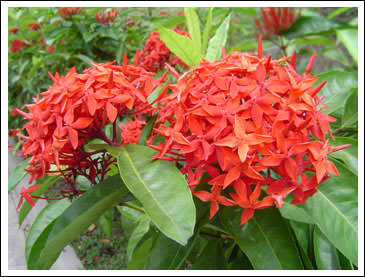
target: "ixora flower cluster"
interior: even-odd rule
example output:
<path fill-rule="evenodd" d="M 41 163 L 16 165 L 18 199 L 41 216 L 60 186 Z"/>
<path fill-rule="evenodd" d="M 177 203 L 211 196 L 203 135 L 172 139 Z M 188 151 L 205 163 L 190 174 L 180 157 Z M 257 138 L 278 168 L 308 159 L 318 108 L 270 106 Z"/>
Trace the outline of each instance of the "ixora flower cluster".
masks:
<path fill-rule="evenodd" d="M 262 57 L 262 47 L 260 38 L 257 55 L 235 52 L 218 61 L 210 62 L 203 60 L 200 65 L 193 68 L 179 77 L 177 84 L 171 86 L 173 93 L 161 97 L 160 102 L 164 104 L 159 112 L 154 131 L 154 136 L 161 135 L 166 138 L 165 142 L 156 145 L 152 145 L 153 137 L 149 142 L 151 147 L 159 151 L 154 159 L 179 160 L 187 161 L 180 171 L 188 176 L 190 188 L 193 194 L 201 200 L 210 202 L 210 219 L 219 211 L 219 204 L 226 206 L 237 205 L 244 208 L 241 219 L 241 224 L 247 222 L 254 214 L 254 209 L 264 209 L 274 205 L 279 209 L 283 204 L 283 199 L 291 193 L 294 197 L 292 204 L 304 203 L 308 197 L 314 194 L 318 185 L 329 178 L 329 173 L 340 175 L 333 163 L 326 158 L 328 154 L 346 147 L 331 148 L 325 134 L 332 135 L 328 124 L 336 119 L 322 112 L 320 106 L 328 108 L 317 95 L 325 81 L 314 87 L 317 78 L 309 74 L 314 61 L 313 55 L 302 76 L 295 71 L 295 55 L 275 60 L 270 57 Z M 199 184 L 208 181 L 209 191 L 199 189 Z M 319 141 L 310 139 L 311 135 L 315 136 Z"/>
<path fill-rule="evenodd" d="M 50 88 L 33 99 L 34 103 L 26 106 L 30 113 L 28 113 L 16 108 L 17 113 L 23 116 L 27 121 L 23 128 L 28 135 L 17 133 L 22 142 L 22 153 L 25 157 L 31 156 L 27 170 L 30 174 L 29 184 L 47 174 L 63 175 L 70 188 L 61 191 L 62 195 L 69 198 L 84 192 L 76 188 L 76 177 L 80 175 L 85 176 L 93 184 L 103 179 L 110 164 L 114 162 L 111 156 L 104 150 L 90 152 L 84 151 L 83 144 L 91 138 L 99 138 L 113 145 L 117 145 L 116 126 L 116 118 L 121 115 L 132 113 L 138 115 L 138 111 L 132 111 L 136 107 L 141 110 L 147 103 L 147 97 L 157 86 L 161 86 L 160 81 L 152 78 L 152 74 L 139 67 L 128 65 L 125 54 L 122 66 L 116 65 L 112 62 L 104 64 L 94 64 L 79 75 L 73 67 L 66 76 L 50 75 L 54 83 Z M 123 143 L 134 142 L 136 137 L 144 125 L 139 119 L 126 126 L 121 126 L 121 129 L 129 129 L 122 135 Z M 109 123 L 113 123 L 113 139 L 108 138 L 103 131 L 103 127 Z M 23 190 L 22 198 L 29 194 L 29 190 Z M 56 166 L 57 170 L 51 170 L 52 165 Z"/>
<path fill-rule="evenodd" d="M 138 64 L 148 71 L 152 72 L 156 72 L 159 70 L 164 68 L 166 63 L 168 63 L 173 66 L 180 64 L 185 70 L 186 66 L 178 57 L 172 55 L 170 51 L 167 47 L 165 43 L 160 39 L 159 31 L 154 31 L 150 33 L 150 34 L 146 42 L 144 47 L 141 51 L 137 50 L 136 57 Z M 186 36 L 190 38 L 190 35 L 186 31 L 177 29 L 172 29 L 178 34 Z"/>

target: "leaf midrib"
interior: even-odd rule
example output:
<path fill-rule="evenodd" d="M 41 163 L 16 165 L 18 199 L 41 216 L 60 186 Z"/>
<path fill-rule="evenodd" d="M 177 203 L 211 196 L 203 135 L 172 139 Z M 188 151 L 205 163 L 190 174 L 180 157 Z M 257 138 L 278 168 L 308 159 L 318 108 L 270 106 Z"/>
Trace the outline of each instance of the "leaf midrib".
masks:
<path fill-rule="evenodd" d="M 142 178 L 134 164 L 134 163 L 125 147 L 122 147 L 122 152 L 125 156 L 129 162 L 131 167 L 137 178 L 142 184 L 145 188 L 148 193 L 152 198 L 156 204 L 156 205 L 165 215 L 174 226 L 176 231 L 179 232 L 181 236 L 181 234 L 179 231 L 179 229 L 175 222 L 174 222 L 170 216 L 165 210 L 158 200 L 154 195 Z M 158 223 L 154 221 L 154 225 L 155 223 L 159 228 L 161 227 Z M 148 209 L 146 209 L 146 213 L 149 214 Z M 125 182 L 126 186 L 128 186 L 128 182 Z"/>

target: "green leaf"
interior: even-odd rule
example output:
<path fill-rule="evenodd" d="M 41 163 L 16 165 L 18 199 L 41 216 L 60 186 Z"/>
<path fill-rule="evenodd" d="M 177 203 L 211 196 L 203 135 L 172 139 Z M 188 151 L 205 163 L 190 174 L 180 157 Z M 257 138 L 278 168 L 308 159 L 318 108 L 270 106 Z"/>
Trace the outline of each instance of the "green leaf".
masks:
<path fill-rule="evenodd" d="M 345 106 L 346 99 L 350 96 L 349 90 L 352 88 L 357 88 L 358 84 L 357 72 L 333 71 L 328 72 L 317 75 L 318 79 L 317 84 L 324 80 L 328 80 L 326 84 L 320 91 L 319 95 L 325 95 L 323 101 L 329 106 L 329 111 L 326 109 L 322 109 L 322 112 L 327 113 L 331 113 Z"/>
<path fill-rule="evenodd" d="M 28 173 L 27 171 L 23 171 L 28 167 L 28 163 L 30 159 L 27 159 L 18 164 L 15 168 L 11 173 L 8 180 L 8 193 L 10 193 L 24 178 Z"/>
<path fill-rule="evenodd" d="M 316 262 L 318 269 L 323 270 L 336 270 L 341 269 L 340 261 L 336 249 L 331 243 L 324 235 L 319 229 L 319 228 L 315 226 L 314 231 L 313 241 L 314 245 L 314 251 Z"/>
<path fill-rule="evenodd" d="M 358 244 L 358 228 L 357 224 L 358 218 L 358 198 L 357 185 L 358 181 L 356 176 L 343 165 L 339 162 L 335 161 L 333 162 L 342 176 L 333 176 L 325 182 L 321 184 L 317 187 L 317 193 L 307 200 L 302 206 L 312 218 L 323 233 L 334 246 L 338 249 L 353 263 L 357 266 Z"/>
<path fill-rule="evenodd" d="M 208 13 L 204 29 L 202 39 L 202 53 L 204 54 L 207 48 L 209 36 L 210 34 L 212 20 L 212 16 L 214 7 L 209 7 L 208 9 Z"/>
<path fill-rule="evenodd" d="M 53 184 L 58 180 L 61 178 L 57 176 L 46 175 L 43 179 L 41 179 L 37 180 L 37 184 L 41 185 L 40 186 L 37 190 L 32 193 L 32 195 L 36 196 L 40 196 Z M 27 201 L 22 206 L 20 210 L 18 219 L 19 221 L 19 225 L 21 225 L 25 218 L 33 207 L 34 206 L 30 205 Z M 32 199 L 37 203 L 38 199 Z"/>
<path fill-rule="evenodd" d="M 140 136 L 138 143 L 140 145 L 145 145 L 146 143 L 146 142 L 150 136 L 155 122 L 157 118 L 157 115 L 151 117 L 148 122 L 143 129 Z"/>
<path fill-rule="evenodd" d="M 231 14 L 229 14 L 217 30 L 214 36 L 210 39 L 207 51 L 205 58 L 209 61 L 215 61 L 221 58 L 222 52 L 222 46 L 224 46 L 226 42 L 228 34 L 229 26 L 230 24 Z"/>
<path fill-rule="evenodd" d="M 183 265 L 186 259 L 190 253 L 199 235 L 196 234 L 188 240 L 187 246 L 183 246 L 168 238 L 161 233 L 159 233 L 154 243 L 152 248 L 150 250 L 146 264 L 144 269 L 165 270 L 173 270 L 180 269 Z"/>
<path fill-rule="evenodd" d="M 163 27 L 159 27 L 160 35 L 160 39 L 165 42 L 166 46 L 187 65 L 192 66 L 198 65 L 200 63 L 201 57 L 200 49 L 198 49 L 192 40 L 187 37 L 183 35 L 177 34 L 175 31 L 167 29 Z"/>
<path fill-rule="evenodd" d="M 347 100 L 345 106 L 344 114 L 342 118 L 342 123 L 340 128 L 348 127 L 352 125 L 358 121 L 358 88 L 354 88 L 350 90 L 350 95 Z"/>
<path fill-rule="evenodd" d="M 284 201 L 284 204 L 279 210 L 282 216 L 285 218 L 292 220 L 310 224 L 314 224 L 314 222 L 311 218 L 310 215 L 307 214 L 305 210 L 300 207 L 296 205 L 293 205 L 289 203 L 285 203 Z"/>
<path fill-rule="evenodd" d="M 76 54 L 78 55 L 74 55 L 71 57 L 79 59 L 85 63 L 85 64 L 90 65 L 91 65 L 92 59 L 91 60 L 88 56 L 81 54 Z"/>
<path fill-rule="evenodd" d="M 353 7 L 341 7 L 343 8 L 339 8 L 331 12 L 328 16 L 329 19 L 333 18 L 343 13 L 352 8 Z"/>
<path fill-rule="evenodd" d="M 236 256 L 228 265 L 228 269 L 231 270 L 252 270 L 253 268 L 249 260 L 245 254 L 241 251 L 238 251 L 237 255 Z"/>
<path fill-rule="evenodd" d="M 99 217 L 98 221 L 98 225 L 100 228 L 107 236 L 112 237 L 113 225 L 113 220 L 111 212 L 111 209 L 108 209 L 104 214 Z"/>
<path fill-rule="evenodd" d="M 187 269 L 192 270 L 220 270 L 227 269 L 227 262 L 224 256 L 224 253 L 221 240 L 215 239 L 209 239 L 207 244 L 203 250 L 197 262 Z"/>
<path fill-rule="evenodd" d="M 263 210 L 256 210 L 254 215 L 245 225 L 240 225 L 240 220 L 242 212 L 242 208 L 238 207 L 226 207 L 219 214 L 220 220 L 226 229 L 233 237 L 242 250 L 247 256 L 255 269 L 268 269 L 272 270 L 279 269 L 303 269 L 298 250 L 290 234 L 286 224 L 280 214 L 275 208 L 271 208 Z"/>
<path fill-rule="evenodd" d="M 124 43 L 125 43 L 123 39 L 122 41 L 118 42 L 120 43 L 118 50 L 117 49 L 116 60 L 117 64 L 120 65 L 122 64 L 123 54 L 125 50 Z"/>
<path fill-rule="evenodd" d="M 336 34 L 338 39 L 342 42 L 356 63 L 358 62 L 358 30 L 353 28 L 350 29 L 336 30 Z"/>
<path fill-rule="evenodd" d="M 62 199 L 64 200 L 54 201 L 50 202 L 37 216 L 31 226 L 27 235 L 25 245 L 25 256 L 28 261 L 30 252 L 34 244 L 38 238 L 42 235 L 42 231 L 51 223 L 61 214 L 63 213 L 65 209 L 69 207 L 71 203 L 69 199 Z"/>
<path fill-rule="evenodd" d="M 146 240 L 143 243 L 136 251 L 134 255 L 132 260 L 128 263 L 127 268 L 129 270 L 137 270 L 144 269 L 145 264 L 149 254 L 150 250 L 152 247 L 154 241 L 154 237 L 151 237 Z"/>
<path fill-rule="evenodd" d="M 348 28 L 350 25 L 337 21 L 320 16 L 315 16 L 311 17 L 307 16 L 302 16 L 296 20 L 292 26 L 287 30 L 280 32 L 288 39 L 303 37 L 309 35 L 322 34 L 326 34 L 334 32 L 339 28 Z"/>
<path fill-rule="evenodd" d="M 341 269 L 346 270 L 354 270 L 354 268 L 352 264 L 342 253 L 337 250 L 337 253 L 340 261 L 341 267 Z"/>
<path fill-rule="evenodd" d="M 71 205 L 55 220 L 43 230 L 38 239 L 33 245 L 27 261 L 28 269 L 49 269 L 56 260 L 64 247 L 86 230 L 89 225 L 94 222 L 108 209 L 120 200 L 121 197 L 129 193 L 118 175 L 114 175 L 101 182 L 73 201 Z"/>
<path fill-rule="evenodd" d="M 188 29 L 189 33 L 191 36 L 193 42 L 199 51 L 200 54 L 201 52 L 201 38 L 200 25 L 199 18 L 197 14 L 193 9 L 194 8 L 185 7 L 184 10 L 184 14 L 186 18 L 186 22 Z"/>
<path fill-rule="evenodd" d="M 257 16 L 257 13 L 255 9 L 253 8 L 247 8 L 239 7 L 235 7 L 234 9 L 233 7 L 233 12 L 244 14 L 250 15 L 251 16 L 255 16 L 253 17 Z"/>
<path fill-rule="evenodd" d="M 176 167 L 171 162 L 160 160 L 151 161 L 151 158 L 158 152 L 150 148 L 144 146 L 131 144 L 120 147 L 115 147 L 107 146 L 107 149 L 110 153 L 118 158 L 118 165 L 122 179 L 128 188 L 132 193 L 142 204 L 146 212 L 154 223 L 165 235 L 181 244 L 185 245 L 189 237 L 192 236 L 196 217 L 195 212 L 195 208 L 191 193 L 184 177 Z"/>
<path fill-rule="evenodd" d="M 311 45 L 315 44 L 332 46 L 333 47 L 337 47 L 335 42 L 330 38 L 326 36 L 307 36 L 309 37 L 299 38 L 298 38 L 292 41 L 291 43 L 298 45 Z"/>
<path fill-rule="evenodd" d="M 129 261 L 132 259 L 134 251 L 137 245 L 145 234 L 149 231 L 150 227 L 150 222 L 151 222 L 150 218 L 145 215 L 144 214 L 139 220 L 136 227 L 133 231 L 129 239 L 127 249 L 127 261 Z"/>

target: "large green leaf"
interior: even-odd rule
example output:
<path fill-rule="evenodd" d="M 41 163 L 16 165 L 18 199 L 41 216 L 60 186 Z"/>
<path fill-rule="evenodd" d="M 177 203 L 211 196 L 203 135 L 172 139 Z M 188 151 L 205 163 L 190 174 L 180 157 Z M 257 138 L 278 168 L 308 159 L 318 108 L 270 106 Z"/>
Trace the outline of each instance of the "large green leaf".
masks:
<path fill-rule="evenodd" d="M 333 176 L 328 180 L 317 187 L 318 192 L 311 197 L 302 205 L 307 212 L 312 218 L 323 233 L 331 243 L 356 265 L 358 262 L 358 228 L 357 224 L 358 218 L 358 207 L 357 176 L 355 175 L 339 162 L 334 161 L 335 165 L 341 174 L 341 177 Z"/>
<path fill-rule="evenodd" d="M 64 247 L 86 230 L 89 225 L 94 222 L 108 209 L 120 200 L 120 198 L 129 193 L 129 192 L 118 175 L 115 175 L 101 182 L 72 202 L 72 204 L 50 224 L 44 229 L 32 247 L 27 260 L 28 269 L 49 269 L 61 252 Z"/>
<path fill-rule="evenodd" d="M 42 233 L 43 230 L 61 214 L 63 213 L 66 208 L 70 206 L 71 202 L 67 199 L 56 201 L 51 202 L 44 208 L 42 210 L 37 216 L 34 221 L 27 235 L 25 245 L 25 256 L 27 260 L 29 258 L 29 254 L 34 243 Z"/>
<path fill-rule="evenodd" d="M 328 240 L 319 229 L 319 228 L 315 226 L 314 231 L 313 239 L 314 247 L 314 251 L 317 267 L 318 269 L 323 270 L 336 270 L 341 269 L 340 261 L 338 255 L 336 248 Z"/>
<path fill-rule="evenodd" d="M 317 84 L 325 80 L 327 81 L 326 85 L 321 89 L 320 95 L 325 95 L 323 101 L 329 106 L 329 111 L 326 109 L 322 109 L 322 112 L 327 113 L 333 112 L 345 106 L 346 99 L 350 96 L 350 88 L 358 88 L 358 82 L 357 73 L 353 72 L 337 71 L 331 71 L 317 75 L 318 79 Z"/>
<path fill-rule="evenodd" d="M 161 233 L 159 233 L 155 240 L 153 246 L 150 250 L 147 261 L 145 265 L 145 269 L 164 270 L 174 270 L 179 269 L 183 266 L 186 259 L 190 253 L 198 237 L 198 234 L 196 234 L 189 239 L 187 245 L 183 246 L 168 238 Z"/>
<path fill-rule="evenodd" d="M 145 234 L 149 231 L 150 227 L 150 223 L 151 221 L 149 217 L 145 215 L 139 219 L 139 220 L 136 227 L 131 234 L 131 235 L 128 241 L 127 252 L 127 261 L 131 260 L 135 249 L 137 245 Z"/>
<path fill-rule="evenodd" d="M 184 177 L 174 165 L 173 163 L 161 160 L 156 160 L 152 161 L 151 158 L 158 152 L 150 148 L 144 146 L 131 144 L 120 147 L 115 147 L 107 146 L 106 148 L 110 153 L 118 158 L 118 165 L 122 179 L 128 188 L 132 193 L 142 204 L 146 212 L 154 223 L 165 235 L 181 244 L 186 245 L 188 238 L 192 236 L 196 217 L 195 212 L 195 208 L 191 193 Z"/>
<path fill-rule="evenodd" d="M 209 61 L 215 61 L 221 58 L 222 52 L 222 48 L 225 44 L 227 39 L 230 22 L 231 16 L 231 14 L 229 14 L 217 30 L 215 34 L 209 41 L 207 52 L 205 58 Z"/>
<path fill-rule="evenodd" d="M 138 143 L 138 144 L 143 145 L 147 144 L 146 143 L 146 142 L 150 136 L 155 122 L 157 118 L 157 115 L 156 115 L 152 117 L 151 117 L 143 129 L 140 135 L 140 137 Z"/>
<path fill-rule="evenodd" d="M 272 270 L 279 269 L 303 269 L 300 258 L 299 253 L 294 241 L 290 235 L 289 230 L 284 220 L 276 208 L 271 208 L 263 210 L 256 210 L 253 218 L 243 225 L 240 225 L 240 221 L 242 210 L 240 207 L 226 207 L 219 213 L 220 219 L 226 229 L 233 237 L 242 250 L 247 256 L 255 269 L 268 269 Z"/>
<path fill-rule="evenodd" d="M 348 170 L 357 175 L 358 175 L 358 141 L 354 139 L 350 138 L 340 137 L 335 136 L 336 141 L 331 141 L 330 143 L 332 147 L 338 146 L 346 144 L 351 144 L 351 146 L 345 149 L 331 153 L 328 158 L 333 158 L 341 160 L 346 166 Z"/>
<path fill-rule="evenodd" d="M 28 167 L 28 165 L 29 159 L 27 160 L 25 160 L 18 164 L 14 170 L 11 173 L 8 180 L 8 193 L 10 193 L 23 179 L 28 173 L 29 172 L 23 170 Z"/>
<path fill-rule="evenodd" d="M 208 43 L 208 41 L 210 33 L 212 21 L 212 16 L 214 7 L 209 7 L 206 21 L 202 37 L 202 53 L 204 54 L 206 50 Z"/>
<path fill-rule="evenodd" d="M 328 16 L 329 19 L 330 17 L 330 19 L 335 17 L 343 13 L 352 8 L 353 7 L 342 7 L 340 8 L 339 8 L 331 12 Z"/>
<path fill-rule="evenodd" d="M 97 223 L 100 228 L 107 236 L 112 237 L 113 225 L 113 220 L 112 216 L 111 209 L 109 209 L 105 211 L 105 213 L 98 218 L 98 222 Z"/>
<path fill-rule="evenodd" d="M 40 196 L 53 184 L 58 180 L 61 178 L 57 176 L 46 175 L 43 179 L 41 179 L 37 180 L 37 184 L 41 185 L 40 186 L 36 191 L 31 194 L 35 196 Z M 27 202 L 22 205 L 22 206 L 20 210 L 18 219 L 19 221 L 19 225 L 21 225 L 25 218 L 33 207 L 33 206 Z M 37 203 L 38 199 L 32 199 Z"/>
<path fill-rule="evenodd" d="M 128 263 L 127 268 L 129 270 L 137 270 L 144 269 L 145 264 L 147 259 L 148 259 L 148 255 L 152 246 L 154 241 L 154 236 L 150 237 L 142 243 L 141 247 L 140 247 L 136 250 L 132 260 Z"/>
<path fill-rule="evenodd" d="M 279 210 L 282 216 L 285 218 L 296 221 L 312 224 L 314 223 L 310 216 L 307 214 L 305 210 L 300 207 L 296 206 L 298 205 L 293 205 L 289 203 L 284 203 L 284 204 Z"/>
<path fill-rule="evenodd" d="M 201 59 L 201 54 L 200 49 L 196 46 L 192 40 L 187 37 L 183 35 L 177 34 L 175 31 L 162 27 L 159 28 L 160 34 L 160 40 L 164 41 L 169 50 L 179 57 L 184 63 L 190 66 L 194 66 L 199 64 Z"/>
<path fill-rule="evenodd" d="M 190 33 L 192 40 L 195 45 L 199 50 L 200 53 L 201 51 L 201 38 L 200 25 L 199 18 L 197 14 L 192 7 L 185 7 L 184 10 L 184 14 L 186 18 L 186 21 L 189 33 Z"/>
<path fill-rule="evenodd" d="M 307 16 L 303 16 L 299 18 L 294 22 L 294 24 L 287 30 L 280 33 L 286 37 L 286 38 L 290 39 L 307 36 L 308 35 L 323 34 L 327 34 L 333 32 L 339 28 L 345 28 L 350 26 L 350 25 L 337 21 L 323 17 L 319 16 L 315 16 L 311 17 Z"/>
<path fill-rule="evenodd" d="M 350 95 L 347 100 L 345 106 L 344 115 L 343 115 L 340 129 L 343 128 L 348 127 L 352 125 L 358 121 L 358 88 L 354 88 L 350 90 Z"/>
<path fill-rule="evenodd" d="M 356 63 L 358 62 L 358 30 L 353 28 L 349 29 L 336 30 L 336 34 L 338 39 L 342 42 Z"/>

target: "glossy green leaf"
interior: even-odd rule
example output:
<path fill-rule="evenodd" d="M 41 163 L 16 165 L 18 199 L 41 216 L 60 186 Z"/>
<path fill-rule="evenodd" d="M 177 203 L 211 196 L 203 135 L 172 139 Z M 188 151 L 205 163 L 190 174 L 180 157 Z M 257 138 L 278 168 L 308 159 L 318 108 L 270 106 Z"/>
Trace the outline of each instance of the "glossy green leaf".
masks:
<path fill-rule="evenodd" d="M 42 210 L 37 216 L 31 226 L 27 235 L 25 245 L 25 256 L 28 260 L 31 249 L 35 242 L 42 233 L 43 230 L 60 215 L 64 212 L 64 210 L 70 206 L 71 202 L 67 199 L 62 199 L 64 200 L 54 201 L 50 202 L 47 206 L 42 209 Z"/>
<path fill-rule="evenodd" d="M 114 175 L 101 182 L 72 202 L 72 204 L 49 225 L 43 231 L 40 235 L 38 240 L 33 244 L 32 249 L 27 260 L 28 269 L 49 269 L 56 260 L 64 247 L 86 230 L 89 225 L 94 222 L 108 209 L 118 202 L 122 196 L 127 195 L 129 192 L 118 175 Z"/>
<path fill-rule="evenodd" d="M 330 19 L 335 17 L 343 13 L 352 8 L 353 7 L 342 7 L 340 8 L 339 8 L 331 12 L 328 16 L 329 19 L 330 17 Z"/>
<path fill-rule="evenodd" d="M 138 220 L 145 214 L 141 212 L 131 208 L 123 206 L 117 206 L 117 208 L 121 214 L 121 225 L 125 239 L 128 240 L 137 226 L 138 224 Z"/>
<path fill-rule="evenodd" d="M 131 261 L 128 263 L 127 268 L 129 270 L 139 270 L 144 269 L 150 250 L 152 247 L 154 241 L 154 237 L 152 236 L 143 242 L 141 246 L 136 250 L 134 255 Z"/>
<path fill-rule="evenodd" d="M 342 118 L 341 128 L 349 127 L 358 121 L 358 88 L 354 88 L 350 90 L 350 95 L 347 100 L 345 106 L 344 114 Z"/>
<path fill-rule="evenodd" d="M 177 34 L 175 31 L 162 27 L 159 28 L 160 34 L 160 39 L 165 43 L 169 50 L 179 57 L 184 63 L 190 66 L 194 66 L 200 64 L 201 56 L 200 49 L 196 46 L 192 40 L 187 37 L 183 35 Z"/>
<path fill-rule="evenodd" d="M 330 110 L 322 109 L 322 112 L 327 113 L 331 113 L 345 106 L 346 99 L 350 96 L 349 92 L 351 88 L 357 88 L 358 84 L 357 72 L 333 71 L 328 72 L 317 75 L 318 79 L 317 84 L 324 80 L 328 81 L 327 82 L 318 95 L 325 95 L 323 100 L 328 106 Z"/>
<path fill-rule="evenodd" d="M 140 135 L 140 137 L 138 143 L 140 145 L 145 145 L 146 143 L 146 142 L 150 136 L 155 122 L 157 118 L 157 115 L 156 115 L 152 117 L 151 117 L 147 123 L 144 127 Z"/>
<path fill-rule="evenodd" d="M 295 242 L 290 235 L 289 230 L 284 220 L 276 208 L 271 208 L 263 210 L 256 210 L 254 217 L 250 219 L 247 223 L 240 225 L 240 220 L 242 212 L 242 208 L 238 207 L 225 207 L 219 214 L 220 220 L 226 229 L 233 237 L 242 250 L 247 256 L 255 269 L 268 269 L 272 270 L 279 269 L 301 269 L 303 268 Z"/>
<path fill-rule="evenodd" d="M 10 193 L 24 178 L 28 173 L 29 172 L 24 171 L 28 166 L 29 159 L 27 160 L 25 160 L 18 164 L 15 168 L 11 173 L 8 179 L 8 193 Z"/>
<path fill-rule="evenodd" d="M 144 146 L 131 144 L 120 147 L 115 147 L 107 146 L 107 150 L 118 158 L 118 165 L 122 179 L 128 188 L 132 193 L 142 204 L 146 212 L 154 223 L 165 235 L 181 244 L 186 245 L 188 238 L 192 236 L 196 217 L 195 212 L 195 208 L 191 193 L 184 177 L 171 161 L 156 160 L 152 161 L 151 158 L 158 152 L 150 148 Z"/>
<path fill-rule="evenodd" d="M 340 261 L 336 249 L 331 243 L 323 234 L 319 229 L 319 228 L 315 226 L 314 231 L 313 241 L 314 245 L 314 251 L 317 267 L 318 269 L 323 270 L 336 270 L 341 269 Z"/>
<path fill-rule="evenodd" d="M 185 7 L 184 10 L 184 14 L 186 19 L 186 23 L 188 28 L 188 30 L 193 42 L 200 52 L 201 52 L 201 38 L 200 25 L 199 18 L 196 12 L 190 7 Z"/>
<path fill-rule="evenodd" d="M 206 21 L 202 37 L 202 50 L 203 56 L 205 52 L 207 47 L 210 33 L 212 21 L 212 16 L 214 7 L 209 7 Z"/>
<path fill-rule="evenodd" d="M 358 260 L 358 194 L 357 190 L 358 184 L 357 176 L 355 175 L 339 162 L 333 161 L 341 175 L 340 177 L 331 175 L 331 178 L 317 187 L 318 191 L 303 204 L 301 205 L 312 218 L 323 233 L 334 246 L 338 249 L 353 263 L 357 266 Z"/>
<path fill-rule="evenodd" d="M 302 37 L 310 35 L 321 34 L 327 34 L 335 31 L 336 29 L 349 27 L 349 25 L 347 24 L 320 16 L 315 16 L 311 17 L 306 16 L 299 17 L 289 29 L 280 33 L 289 39 Z"/>
<path fill-rule="evenodd" d="M 47 175 L 42 179 L 37 180 L 37 184 L 39 184 L 40 185 L 38 189 L 31 194 L 35 196 L 40 196 L 53 184 L 58 180 L 60 179 L 60 176 L 55 176 Z M 30 211 L 33 207 L 33 206 L 28 203 L 28 202 L 24 202 L 19 212 L 19 213 L 18 221 L 20 226 Z M 33 200 L 36 202 L 39 200 L 34 198 Z"/>
<path fill-rule="evenodd" d="M 253 268 L 248 258 L 242 251 L 238 251 L 238 252 L 235 258 L 230 262 L 229 261 L 228 268 L 230 270 L 252 270 Z"/>
<path fill-rule="evenodd" d="M 108 209 L 104 214 L 99 217 L 98 221 L 98 225 L 100 228 L 107 236 L 112 237 L 113 225 L 113 220 L 111 212 L 111 209 Z"/>
<path fill-rule="evenodd" d="M 159 233 L 149 253 L 147 261 L 144 269 L 165 270 L 174 270 L 179 269 L 183 266 L 186 259 L 190 253 L 198 237 L 197 233 L 189 239 L 187 245 L 183 246 L 168 238 L 161 233 Z"/>
<path fill-rule="evenodd" d="M 354 268 L 352 264 L 341 252 L 337 250 L 337 253 L 340 261 L 341 269 L 346 270 L 354 270 Z"/>
<path fill-rule="evenodd" d="M 336 30 L 336 34 L 338 39 L 342 42 L 356 63 L 358 62 L 358 30 L 353 28 L 349 29 Z"/>
<path fill-rule="evenodd" d="M 135 249 L 137 245 L 145 234 L 149 231 L 150 227 L 150 223 L 151 221 L 149 217 L 145 215 L 139 219 L 139 220 L 136 227 L 133 231 L 128 241 L 127 252 L 127 261 L 131 260 Z"/>
<path fill-rule="evenodd" d="M 229 14 L 217 30 L 215 34 L 209 41 L 209 42 L 205 58 L 209 61 L 215 61 L 221 58 L 222 54 L 222 48 L 225 44 L 227 39 L 230 22 L 231 16 L 231 14 Z"/>
<path fill-rule="evenodd" d="M 222 270 L 227 269 L 227 262 L 224 256 L 224 253 L 222 245 L 222 241 L 218 239 L 213 239 L 209 238 L 208 242 L 204 249 L 203 249 L 201 254 L 199 257 L 198 261 L 190 267 L 187 269 L 192 270 Z"/>
<path fill-rule="evenodd" d="M 296 206 L 298 205 L 293 205 L 289 203 L 284 203 L 284 204 L 279 210 L 282 216 L 285 218 L 292 220 L 306 223 L 310 224 L 314 224 L 314 222 L 311 218 L 310 215 L 307 214 L 305 210 L 300 207 Z"/>

